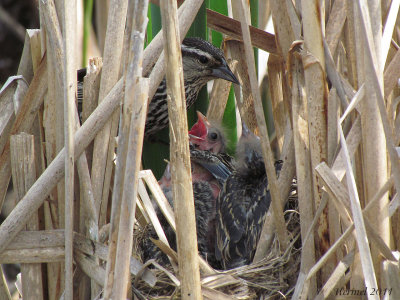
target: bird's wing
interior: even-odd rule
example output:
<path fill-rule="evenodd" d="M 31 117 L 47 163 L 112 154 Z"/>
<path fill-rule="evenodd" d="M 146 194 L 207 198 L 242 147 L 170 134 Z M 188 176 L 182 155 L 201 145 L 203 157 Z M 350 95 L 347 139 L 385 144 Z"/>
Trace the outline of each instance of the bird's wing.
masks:
<path fill-rule="evenodd" d="M 204 151 L 193 149 L 191 152 L 191 160 L 197 163 L 207 170 L 221 183 L 225 182 L 227 178 L 231 175 L 231 171 L 224 162 L 216 155 L 208 151 Z"/>

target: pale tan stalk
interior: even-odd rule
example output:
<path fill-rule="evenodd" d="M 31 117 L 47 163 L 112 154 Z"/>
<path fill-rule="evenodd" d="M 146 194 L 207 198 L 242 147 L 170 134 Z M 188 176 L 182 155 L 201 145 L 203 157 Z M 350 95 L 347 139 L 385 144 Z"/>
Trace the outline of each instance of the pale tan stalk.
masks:
<path fill-rule="evenodd" d="M 122 50 L 123 41 L 128 2 L 127 0 L 119 1 L 114 0 L 110 2 L 103 56 L 103 67 L 100 82 L 99 99 L 99 105 L 118 80 L 120 75 L 119 71 L 121 62 Z M 99 206 L 107 207 L 111 175 L 110 167 L 113 168 L 112 159 L 112 155 L 114 152 L 114 139 L 116 135 L 117 127 L 119 116 L 119 112 L 114 112 L 112 119 L 108 121 L 103 129 L 99 133 L 95 139 L 94 143 L 92 169 L 91 176 L 95 201 L 102 204 Z M 100 227 L 105 224 L 99 224 Z"/>
<path fill-rule="evenodd" d="M 64 132 L 64 143 L 66 151 L 65 160 L 65 287 L 64 298 L 67 300 L 73 300 L 73 235 L 74 213 L 74 148 L 73 142 L 75 123 L 75 104 L 76 82 L 76 42 L 75 42 L 77 30 L 76 21 L 77 23 L 77 4 L 76 0 L 64 1 L 64 36 L 63 38 L 65 55 L 64 58 Z"/>
<path fill-rule="evenodd" d="M 193 192 L 192 186 L 187 122 L 185 93 L 184 89 L 182 60 L 180 43 L 180 38 L 184 33 L 179 31 L 176 0 L 168 0 L 161 2 L 161 12 L 164 42 L 164 46 L 168 102 L 168 109 L 170 124 L 170 154 L 173 198 L 176 217 L 177 233 L 177 241 L 179 272 L 181 284 L 181 291 L 182 299 L 202 299 L 200 280 L 199 263 L 197 257 L 198 253 Z"/>
<path fill-rule="evenodd" d="M 25 133 L 11 136 L 11 156 L 13 184 L 17 195 L 17 201 L 19 201 L 35 181 L 36 177 L 34 141 L 33 136 Z M 28 299 L 43 299 L 41 264 L 21 264 L 22 284 L 23 296 Z M 31 218 L 27 224 L 26 230 L 39 230 L 39 222 L 38 215 L 36 212 Z"/>

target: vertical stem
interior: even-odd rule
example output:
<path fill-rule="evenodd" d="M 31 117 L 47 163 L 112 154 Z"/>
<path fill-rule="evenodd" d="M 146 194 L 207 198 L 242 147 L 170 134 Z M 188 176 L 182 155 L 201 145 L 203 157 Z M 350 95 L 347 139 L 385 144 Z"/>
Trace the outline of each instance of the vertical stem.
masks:
<path fill-rule="evenodd" d="M 200 282 L 199 265 L 197 255 L 198 251 L 196 233 L 194 204 L 191 175 L 189 147 L 185 97 L 183 79 L 181 51 L 178 27 L 177 8 L 176 1 L 173 0 L 161 1 L 161 8 L 164 42 L 164 47 L 166 63 L 166 73 L 168 100 L 168 110 L 170 121 L 170 153 L 172 173 L 173 197 L 176 216 L 179 271 L 181 282 L 181 291 L 182 299 L 202 299 Z"/>
<path fill-rule="evenodd" d="M 23 133 L 16 135 L 12 135 L 10 140 L 11 144 L 11 152 L 12 174 L 14 187 L 16 194 L 17 201 L 23 198 L 25 194 L 34 183 L 36 178 L 36 176 L 34 142 L 34 137 L 25 133 Z M 21 264 L 22 284 L 22 290 L 24 298 L 29 299 L 43 299 L 42 280 L 41 264 L 35 263 L 37 264 Z M 29 219 L 26 229 L 29 230 L 39 230 L 39 223 L 38 214 L 37 212 Z"/>
<path fill-rule="evenodd" d="M 121 1 L 113 0 L 110 4 L 106 36 L 103 55 L 103 65 L 100 83 L 99 99 L 99 103 L 103 100 L 118 80 L 122 50 L 124 32 L 128 0 Z M 106 209 L 107 204 L 111 172 L 106 173 L 106 168 L 112 168 L 110 153 L 114 151 L 113 144 L 115 134 L 119 113 L 115 112 L 113 118 L 105 126 L 97 136 L 94 143 L 92 170 L 92 181 L 95 201 L 103 203 L 102 208 Z M 114 132 L 112 132 L 111 128 L 114 128 Z M 108 178 L 105 177 L 107 173 Z M 98 224 L 101 226 L 104 224 Z"/>
<path fill-rule="evenodd" d="M 65 160 L 65 300 L 73 300 L 73 230 L 74 178 L 74 145 L 75 103 L 76 79 L 76 49 L 75 45 L 76 21 L 76 0 L 66 0 L 64 3 L 64 54 L 65 52 L 64 61 L 64 127 L 65 147 L 66 151 Z"/>

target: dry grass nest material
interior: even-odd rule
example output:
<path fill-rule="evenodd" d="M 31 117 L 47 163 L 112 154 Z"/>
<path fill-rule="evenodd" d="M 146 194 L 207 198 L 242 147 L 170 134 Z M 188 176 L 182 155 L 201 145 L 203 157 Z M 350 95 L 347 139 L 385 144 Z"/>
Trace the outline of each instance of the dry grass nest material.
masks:
<path fill-rule="evenodd" d="M 292 195 L 289 199 L 284 212 L 287 228 L 287 232 L 290 238 L 290 246 L 281 254 L 278 238 L 275 236 L 271 246 L 270 251 L 267 257 L 261 261 L 248 265 L 225 271 L 217 271 L 217 274 L 208 276 L 202 276 L 203 287 L 209 287 L 224 293 L 225 294 L 240 299 L 279 299 L 289 297 L 293 293 L 300 267 L 301 248 L 300 225 L 300 221 L 297 202 L 297 195 Z M 152 260 L 143 263 L 155 266 L 154 274 L 155 273 L 159 282 L 152 288 L 140 280 L 133 283 L 133 291 L 139 299 L 180 299 L 179 289 L 174 279 L 178 277 L 171 265 L 162 267 Z M 138 225 L 134 234 L 134 245 L 139 245 L 141 240 L 146 237 L 147 226 L 143 228 Z M 142 250 L 134 246 L 134 254 L 140 259 L 142 255 Z"/>

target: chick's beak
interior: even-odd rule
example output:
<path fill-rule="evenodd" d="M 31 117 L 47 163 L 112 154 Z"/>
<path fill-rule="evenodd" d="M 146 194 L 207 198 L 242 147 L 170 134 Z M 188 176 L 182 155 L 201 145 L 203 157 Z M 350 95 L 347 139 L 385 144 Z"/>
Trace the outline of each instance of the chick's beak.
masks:
<path fill-rule="evenodd" d="M 224 64 L 216 68 L 215 67 L 212 71 L 212 76 L 226 80 L 234 83 L 240 85 L 240 83 L 236 77 L 230 69 L 228 65 Z"/>

